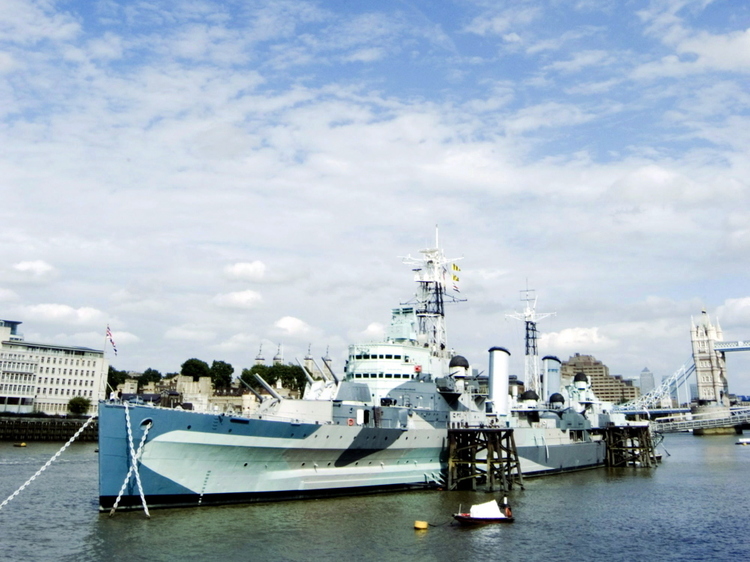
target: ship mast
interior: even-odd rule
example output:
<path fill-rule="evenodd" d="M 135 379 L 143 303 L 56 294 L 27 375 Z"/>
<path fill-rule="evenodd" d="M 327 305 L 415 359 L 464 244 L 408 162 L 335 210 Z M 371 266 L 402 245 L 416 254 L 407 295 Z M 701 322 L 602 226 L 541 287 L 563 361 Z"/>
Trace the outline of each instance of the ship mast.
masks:
<path fill-rule="evenodd" d="M 402 258 L 405 264 L 414 266 L 415 280 L 418 285 L 418 292 L 410 303 L 402 304 L 415 304 L 415 310 L 418 321 L 418 335 L 435 355 L 442 355 L 447 348 L 447 337 L 444 313 L 445 302 L 458 302 L 462 301 L 446 291 L 449 285 L 456 292 L 458 279 L 456 273 L 461 270 L 454 262 L 461 258 L 447 259 L 438 244 L 438 236 L 436 227 L 435 247 L 421 250 L 422 257 L 414 257 L 410 255 Z"/>
<path fill-rule="evenodd" d="M 528 289 L 521 291 L 521 301 L 526 303 L 525 308 L 523 313 L 518 313 L 508 314 L 507 317 L 524 321 L 525 325 L 525 367 L 524 371 L 527 388 L 534 391 L 541 397 L 543 393 L 540 378 L 539 356 L 537 344 L 538 335 L 537 326 L 537 322 L 542 319 L 546 318 L 556 313 L 536 313 L 536 306 L 537 298 L 534 290 Z"/>

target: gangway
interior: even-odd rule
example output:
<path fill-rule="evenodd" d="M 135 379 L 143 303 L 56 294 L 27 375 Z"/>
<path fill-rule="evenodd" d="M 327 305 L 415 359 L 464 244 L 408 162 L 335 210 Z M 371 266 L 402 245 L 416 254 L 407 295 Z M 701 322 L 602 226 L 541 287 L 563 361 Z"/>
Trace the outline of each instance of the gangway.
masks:
<path fill-rule="evenodd" d="M 719 418 L 715 417 L 716 413 L 696 414 L 687 414 L 683 416 L 678 416 L 663 418 L 658 418 L 650 423 L 652 431 L 663 433 L 687 431 L 698 429 L 722 428 L 739 426 L 745 423 L 750 423 L 750 408 L 738 408 L 730 410 L 730 415 Z"/>

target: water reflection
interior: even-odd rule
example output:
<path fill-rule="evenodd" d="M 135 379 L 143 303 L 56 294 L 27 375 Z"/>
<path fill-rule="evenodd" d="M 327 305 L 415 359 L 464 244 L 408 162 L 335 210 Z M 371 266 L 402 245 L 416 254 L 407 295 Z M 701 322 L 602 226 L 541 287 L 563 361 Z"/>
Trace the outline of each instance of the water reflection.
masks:
<path fill-rule="evenodd" d="M 332 499 L 190 509 L 154 510 L 149 521 L 142 512 L 118 512 L 112 519 L 96 510 L 97 467 L 93 444 L 75 445 L 33 484 L 0 512 L 0 556 L 12 560 L 281 560 L 285 561 L 332 560 L 449 560 L 522 559 L 526 561 L 571 559 L 590 560 L 632 560 L 642 558 L 664 560 L 749 559 L 750 547 L 744 544 L 744 522 L 750 520 L 750 500 L 744 477 L 750 467 L 750 447 L 737 447 L 733 436 L 696 438 L 686 434 L 667 437 L 666 446 L 671 454 L 658 469 L 602 469 L 540 479 L 526 479 L 526 490 L 513 490 L 509 495 L 516 519 L 514 524 L 467 528 L 451 524 L 451 513 L 494 497 L 481 492 L 414 492 Z M 10 495 L 58 449 L 61 444 L 33 444 L 22 450 L 0 442 L 0 501 Z M 426 531 L 413 530 L 414 520 L 427 520 L 433 525 Z"/>

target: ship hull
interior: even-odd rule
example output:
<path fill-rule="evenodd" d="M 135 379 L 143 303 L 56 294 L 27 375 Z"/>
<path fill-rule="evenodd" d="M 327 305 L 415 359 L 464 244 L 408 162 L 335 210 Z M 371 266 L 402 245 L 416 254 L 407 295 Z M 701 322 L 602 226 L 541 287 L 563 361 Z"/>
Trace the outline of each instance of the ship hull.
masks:
<path fill-rule="evenodd" d="M 100 403 L 99 428 L 99 470 L 100 508 L 109 510 L 120 496 L 118 507 L 140 507 L 142 502 L 136 478 L 132 475 L 126 480 L 131 461 L 128 431 L 129 426 L 134 450 L 138 449 L 143 434 L 148 429 L 147 438 L 139 459 L 138 472 L 146 503 L 151 507 L 211 505 L 351 495 L 439 486 L 447 466 L 447 429 L 438 427 L 415 429 L 388 428 L 295 422 L 265 419 L 252 419 L 139 406 L 127 408 L 119 404 Z M 560 431 L 520 428 L 515 431 L 522 472 L 526 475 L 538 475 L 600 466 L 604 461 L 603 443 L 567 443 L 559 439 Z"/>

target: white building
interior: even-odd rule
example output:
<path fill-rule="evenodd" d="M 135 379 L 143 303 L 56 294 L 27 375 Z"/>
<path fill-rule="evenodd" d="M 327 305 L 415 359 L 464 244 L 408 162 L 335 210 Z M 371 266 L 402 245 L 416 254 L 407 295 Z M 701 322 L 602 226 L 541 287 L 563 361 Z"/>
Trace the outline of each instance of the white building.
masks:
<path fill-rule="evenodd" d="M 22 335 L 18 333 L 19 321 L 0 320 L 0 412 L 16 412 L 21 413 L 42 412 L 48 414 L 66 414 L 69 399 L 80 395 L 91 401 L 90 413 L 95 413 L 98 401 L 105 398 L 108 367 L 103 351 L 88 348 L 63 346 L 25 342 Z"/>

